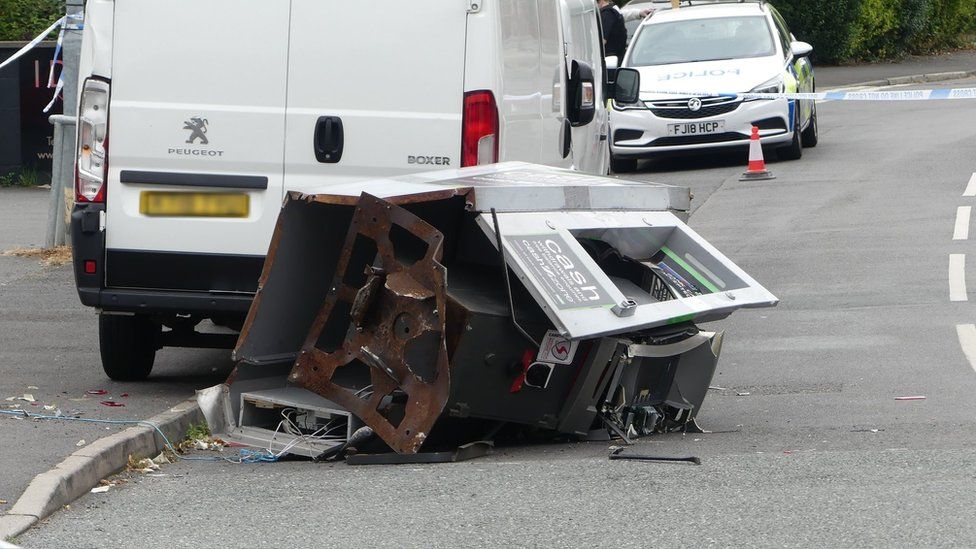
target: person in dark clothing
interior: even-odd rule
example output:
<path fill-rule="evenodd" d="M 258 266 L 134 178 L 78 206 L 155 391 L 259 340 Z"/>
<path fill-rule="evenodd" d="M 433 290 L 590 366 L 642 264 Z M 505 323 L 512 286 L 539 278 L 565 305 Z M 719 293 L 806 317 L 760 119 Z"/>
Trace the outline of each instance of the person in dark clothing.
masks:
<path fill-rule="evenodd" d="M 623 58 L 626 48 L 627 33 L 625 25 L 624 16 L 615 7 L 612 3 L 606 0 L 598 0 L 600 12 L 601 22 L 606 56 L 617 56 L 619 60 Z"/>

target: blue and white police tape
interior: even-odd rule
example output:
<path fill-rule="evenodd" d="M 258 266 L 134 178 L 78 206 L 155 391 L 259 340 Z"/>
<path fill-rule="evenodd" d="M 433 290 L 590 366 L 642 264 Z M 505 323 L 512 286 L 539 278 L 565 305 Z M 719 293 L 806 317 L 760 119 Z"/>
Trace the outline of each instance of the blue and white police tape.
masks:
<path fill-rule="evenodd" d="M 642 97 L 653 95 L 666 95 L 684 97 L 726 97 L 748 99 L 776 99 L 834 101 L 913 101 L 938 100 L 976 99 L 976 88 L 941 89 L 876 91 L 836 91 L 805 93 L 761 93 L 745 92 L 741 93 L 723 92 L 661 91 L 641 91 Z M 645 100 L 643 101 L 654 101 L 659 99 Z"/>
<path fill-rule="evenodd" d="M 64 16 L 56 21 L 36 37 L 6 60 L 0 63 L 0 70 L 11 64 L 31 50 L 41 42 L 50 34 L 63 25 L 68 16 Z"/>
<path fill-rule="evenodd" d="M 55 67 L 58 63 L 58 59 L 61 54 L 65 30 L 82 30 L 84 26 L 83 21 L 84 17 L 82 13 L 64 15 L 37 36 L 0 64 L 0 70 L 11 64 L 34 48 L 50 35 L 55 30 L 60 28 L 54 54 L 49 73 L 47 87 L 55 87 L 53 98 L 43 110 L 43 112 L 48 112 L 59 96 L 64 86 L 63 78 L 59 75 L 57 83 L 53 81 Z M 73 24 L 68 21 L 75 21 Z"/>

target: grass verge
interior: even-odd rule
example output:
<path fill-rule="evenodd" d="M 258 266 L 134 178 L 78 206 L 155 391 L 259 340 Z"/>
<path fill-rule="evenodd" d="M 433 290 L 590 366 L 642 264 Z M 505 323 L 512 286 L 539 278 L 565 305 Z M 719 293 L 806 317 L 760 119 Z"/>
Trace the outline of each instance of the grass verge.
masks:
<path fill-rule="evenodd" d="M 39 259 L 44 265 L 51 266 L 61 266 L 70 263 L 72 259 L 72 252 L 70 246 L 58 246 L 53 248 L 45 248 L 21 247 L 15 248 L 5 251 L 0 255 L 17 257 Z"/>

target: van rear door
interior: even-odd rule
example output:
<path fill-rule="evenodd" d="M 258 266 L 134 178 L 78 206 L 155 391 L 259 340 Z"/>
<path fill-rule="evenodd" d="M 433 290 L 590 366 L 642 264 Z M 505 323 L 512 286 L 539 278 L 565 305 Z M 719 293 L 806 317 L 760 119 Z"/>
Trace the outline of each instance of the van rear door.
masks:
<path fill-rule="evenodd" d="M 228 291 L 253 291 L 283 198 L 282 184 L 289 13 L 288 1 L 226 0 L 168 0 L 164 3 L 116 2 L 109 127 L 109 180 L 107 196 L 107 280 L 108 286 Z M 229 276 L 227 270 L 252 270 L 254 278 Z M 243 261 L 226 263 L 228 254 Z"/>
<path fill-rule="evenodd" d="M 298 190 L 372 177 L 460 166 L 466 8 L 465 2 L 405 2 L 401 0 L 376 0 L 364 3 L 315 0 L 293 0 L 287 98 L 287 125 L 285 147 L 285 190 Z"/>

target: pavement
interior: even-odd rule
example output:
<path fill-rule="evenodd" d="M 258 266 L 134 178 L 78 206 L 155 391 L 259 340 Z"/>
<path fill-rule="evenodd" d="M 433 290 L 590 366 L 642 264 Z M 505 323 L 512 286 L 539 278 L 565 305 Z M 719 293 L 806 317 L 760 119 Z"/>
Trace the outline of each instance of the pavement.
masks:
<path fill-rule="evenodd" d="M 714 434 L 653 437 L 638 444 L 640 452 L 697 453 L 705 462 L 699 467 L 606 461 L 606 444 L 572 444 L 505 449 L 478 461 L 444 466 L 356 467 L 292 462 L 254 466 L 183 462 L 104 494 L 90 494 L 18 540 L 28 547 L 152 547 L 190 544 L 288 546 L 369 544 L 443 546 L 486 544 L 570 546 L 595 543 L 629 546 L 652 544 L 742 546 L 880 545 L 971 546 L 976 540 L 972 478 L 976 376 L 960 349 L 954 326 L 973 320 L 971 305 L 947 301 L 946 256 L 967 251 L 968 241 L 952 241 L 954 213 L 973 170 L 973 129 L 959 120 L 973 120 L 976 106 L 971 102 L 891 103 L 821 103 L 821 144 L 796 162 L 770 162 L 776 181 L 739 183 L 743 160 L 733 154 L 645 163 L 635 178 L 691 186 L 696 196 L 691 225 L 783 300 L 777 309 L 737 313 L 718 326 L 729 330 L 713 391 L 700 418 Z M 29 391 L 45 403 L 82 408 L 89 417 L 148 416 L 225 377 L 230 366 L 221 352 L 166 349 L 160 353 L 156 374 L 143 384 L 117 384 L 106 381 L 99 369 L 94 315 L 77 303 L 68 268 L 44 268 L 27 260 L 0 257 L 0 397 Z M 29 479 L 74 450 L 77 439 L 97 436 L 102 429 L 0 419 L 0 462 L 0 499 L 13 500 Z M 43 219 L 47 199 L 19 190 L 0 189 L 0 213 Z M 83 393 L 94 387 L 129 393 L 125 408 L 104 408 Z M 4 245 L 27 241 L 15 231 L 0 236 Z M 973 87 L 973 79 L 924 86 Z M 875 79 L 852 72 L 843 85 Z M 964 70 L 958 66 L 925 68 L 924 73 Z M 927 395 L 923 401 L 894 401 L 904 395 Z"/>
<path fill-rule="evenodd" d="M 144 419 L 162 412 L 192 395 L 194 389 L 211 386 L 224 380 L 232 367 L 227 352 L 209 350 L 170 349 L 161 352 L 152 379 L 138 383 L 118 383 L 107 379 L 102 372 L 98 355 L 97 318 L 93 310 L 81 305 L 75 291 L 70 266 L 45 267 L 38 260 L 0 256 L 0 409 L 24 409 L 40 414 L 74 413 L 87 418 L 114 419 Z M 2 416 L 0 420 L 0 498 L 0 513 L 9 510 L 34 476 L 53 467 L 69 454 L 122 427 L 22 420 Z M 39 189 L 0 188 L 0 219 L 4 220 L 0 234 L 0 252 L 15 247 L 43 245 L 45 233 L 48 191 Z M 30 394 L 37 402 L 7 401 L 11 397 L 20 397 Z M 99 403 L 110 399 L 122 403 L 124 407 L 107 407 Z M 89 390 L 105 390 L 106 395 L 88 395 Z"/>
<path fill-rule="evenodd" d="M 976 71 L 976 50 L 971 49 L 924 56 L 908 56 L 900 60 L 839 66 L 816 66 L 816 83 L 819 90 L 893 78 L 939 73 Z"/>

